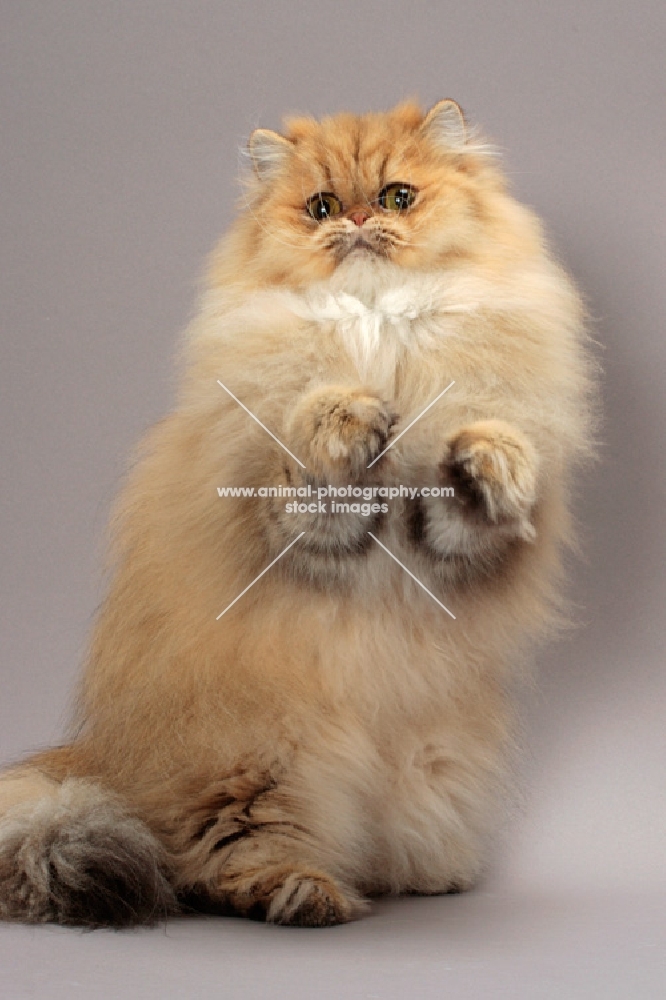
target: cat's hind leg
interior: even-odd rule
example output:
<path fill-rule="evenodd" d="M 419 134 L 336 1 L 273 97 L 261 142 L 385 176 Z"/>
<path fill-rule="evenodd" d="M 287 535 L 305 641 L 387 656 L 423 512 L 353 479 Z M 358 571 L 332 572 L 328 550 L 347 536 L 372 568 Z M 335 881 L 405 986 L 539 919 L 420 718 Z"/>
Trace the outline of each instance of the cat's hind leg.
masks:
<path fill-rule="evenodd" d="M 178 828 L 179 848 L 176 853 L 176 885 L 182 894 L 193 893 L 208 904 L 252 918 L 283 925 L 318 927 L 344 923 L 361 915 L 370 905 L 335 868 L 316 837 L 272 782 L 248 780 L 248 775 L 235 775 L 206 790 Z"/>
<path fill-rule="evenodd" d="M 0 776 L 0 919 L 28 922 L 54 922 L 87 926 L 124 925 L 153 922 L 175 909 L 175 895 L 164 872 L 164 850 L 144 823 L 133 815 L 120 799 L 97 782 L 74 777 L 59 780 L 28 762 Z"/>

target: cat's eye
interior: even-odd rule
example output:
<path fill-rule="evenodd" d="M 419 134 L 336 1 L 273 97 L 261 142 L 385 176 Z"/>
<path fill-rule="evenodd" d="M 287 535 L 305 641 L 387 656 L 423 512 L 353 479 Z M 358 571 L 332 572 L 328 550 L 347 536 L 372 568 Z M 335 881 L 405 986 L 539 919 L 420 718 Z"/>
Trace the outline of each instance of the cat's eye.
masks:
<path fill-rule="evenodd" d="M 399 212 L 409 209 L 414 203 L 416 196 L 416 190 L 410 185 L 400 182 L 396 182 L 388 185 L 383 188 L 378 197 L 378 201 L 381 207 L 386 210 Z"/>
<path fill-rule="evenodd" d="M 307 211 L 315 221 L 320 222 L 337 215 L 342 211 L 342 205 L 339 199 L 335 195 L 325 192 L 319 192 L 309 198 L 306 204 Z"/>

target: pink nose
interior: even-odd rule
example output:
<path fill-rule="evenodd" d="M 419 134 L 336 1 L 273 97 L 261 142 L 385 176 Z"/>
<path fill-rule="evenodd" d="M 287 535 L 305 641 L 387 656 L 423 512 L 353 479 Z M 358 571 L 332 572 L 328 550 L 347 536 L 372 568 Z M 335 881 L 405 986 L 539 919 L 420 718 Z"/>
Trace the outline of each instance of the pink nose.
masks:
<path fill-rule="evenodd" d="M 349 213 L 349 218 L 353 221 L 356 226 L 361 227 L 370 216 L 369 212 L 365 210 L 356 210 Z"/>

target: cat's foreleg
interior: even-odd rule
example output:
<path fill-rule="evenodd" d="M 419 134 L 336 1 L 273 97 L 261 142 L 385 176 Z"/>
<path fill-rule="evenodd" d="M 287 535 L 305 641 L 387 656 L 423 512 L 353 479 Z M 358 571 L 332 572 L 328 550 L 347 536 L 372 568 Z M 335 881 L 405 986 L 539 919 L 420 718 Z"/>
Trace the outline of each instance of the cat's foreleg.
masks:
<path fill-rule="evenodd" d="M 441 466 L 443 477 L 453 483 L 459 503 L 472 518 L 478 518 L 488 525 L 501 526 L 530 541 L 534 536 L 531 514 L 537 497 L 538 457 L 533 445 L 520 430 L 501 420 L 477 421 L 459 431 L 448 442 L 447 452 Z"/>
<path fill-rule="evenodd" d="M 360 483 L 371 478 L 367 467 L 386 446 L 397 417 L 387 402 L 371 389 L 334 386 L 317 387 L 307 393 L 298 401 L 288 421 L 289 436 L 300 453 L 306 456 L 304 460 L 309 475 L 318 481 L 344 486 L 349 482 Z"/>
<path fill-rule="evenodd" d="M 340 386 L 324 386 L 306 392 L 286 417 L 284 434 L 290 450 L 302 465 L 285 453 L 280 454 L 281 496 L 273 501 L 267 512 L 266 525 L 273 548 L 277 551 L 298 534 L 305 532 L 298 551 L 309 554 L 309 559 L 300 563 L 303 573 L 313 579 L 330 579 L 348 571 L 348 558 L 363 554 L 369 545 L 368 530 L 376 529 L 382 514 L 382 505 L 371 489 L 383 483 L 391 464 L 391 453 L 367 468 L 387 446 L 396 417 L 387 402 L 371 389 Z"/>
<path fill-rule="evenodd" d="M 438 471 L 441 484 L 454 492 L 445 500 L 428 498 L 421 501 L 421 536 L 427 547 L 454 560 L 461 559 L 472 565 L 476 561 L 490 565 L 513 540 L 534 541 L 536 534 L 533 517 L 538 498 L 539 461 L 536 449 L 523 432 L 505 421 L 492 419 L 472 423 L 456 431 L 447 441 Z"/>

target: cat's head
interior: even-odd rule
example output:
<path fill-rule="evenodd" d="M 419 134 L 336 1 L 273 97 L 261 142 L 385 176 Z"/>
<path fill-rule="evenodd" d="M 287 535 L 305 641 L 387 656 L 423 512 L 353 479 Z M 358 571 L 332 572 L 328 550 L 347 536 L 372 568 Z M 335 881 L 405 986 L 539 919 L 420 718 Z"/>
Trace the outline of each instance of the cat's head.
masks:
<path fill-rule="evenodd" d="M 409 270 L 439 269 L 474 254 L 498 224 L 498 204 L 506 202 L 503 179 L 482 145 L 470 137 L 461 109 L 453 100 L 443 100 L 425 114 L 414 102 L 402 103 L 389 112 L 360 116 L 344 113 L 320 121 L 301 117 L 287 120 L 283 135 L 263 128 L 252 133 L 248 147 L 253 169 L 243 212 L 220 260 L 219 280 L 228 281 L 236 268 L 239 277 L 252 283 L 302 286 L 371 262 L 380 268 L 382 261 Z"/>

